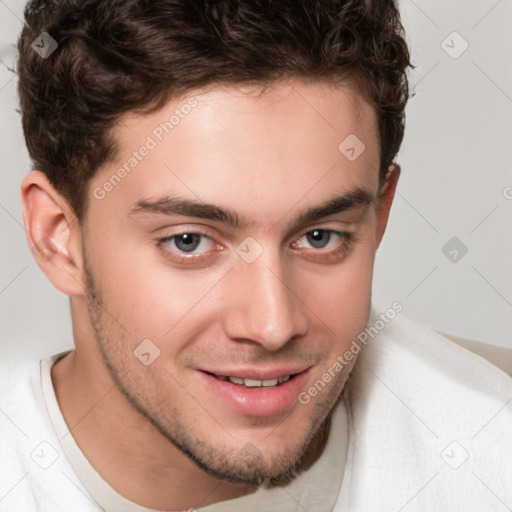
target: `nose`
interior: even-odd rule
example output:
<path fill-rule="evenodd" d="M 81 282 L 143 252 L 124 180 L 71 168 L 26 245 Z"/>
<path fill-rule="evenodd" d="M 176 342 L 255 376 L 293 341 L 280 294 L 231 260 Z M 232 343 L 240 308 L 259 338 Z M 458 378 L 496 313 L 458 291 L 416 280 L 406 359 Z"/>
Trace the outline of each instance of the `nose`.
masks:
<path fill-rule="evenodd" d="M 229 298 L 224 318 L 224 328 L 228 336 L 233 339 L 257 342 L 268 350 L 275 351 L 297 336 L 305 335 L 307 328 L 307 317 L 304 310 L 304 304 L 293 288 L 293 284 L 284 269 L 279 255 L 273 256 L 266 251 L 255 261 L 249 264 L 241 259 L 235 261 L 234 268 L 228 275 Z"/>

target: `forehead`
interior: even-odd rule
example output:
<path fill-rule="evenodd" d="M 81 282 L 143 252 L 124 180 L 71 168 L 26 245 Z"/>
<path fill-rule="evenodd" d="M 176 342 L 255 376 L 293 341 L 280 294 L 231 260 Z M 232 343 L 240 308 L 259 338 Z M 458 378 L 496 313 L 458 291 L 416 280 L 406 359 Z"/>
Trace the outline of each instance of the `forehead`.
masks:
<path fill-rule="evenodd" d="M 272 210 L 278 204 L 290 205 L 306 194 L 311 201 L 324 201 L 330 194 L 358 187 L 377 193 L 380 149 L 376 112 L 351 85 L 290 81 L 265 87 L 215 86 L 196 91 L 170 101 L 161 109 L 148 115 L 126 115 L 114 131 L 120 150 L 115 160 L 102 168 L 94 178 L 90 188 L 101 187 L 123 168 L 122 179 L 115 182 L 102 202 L 102 208 L 110 207 L 125 211 L 142 199 L 155 199 L 163 195 L 180 195 L 239 210 L 249 216 L 251 205 Z"/>

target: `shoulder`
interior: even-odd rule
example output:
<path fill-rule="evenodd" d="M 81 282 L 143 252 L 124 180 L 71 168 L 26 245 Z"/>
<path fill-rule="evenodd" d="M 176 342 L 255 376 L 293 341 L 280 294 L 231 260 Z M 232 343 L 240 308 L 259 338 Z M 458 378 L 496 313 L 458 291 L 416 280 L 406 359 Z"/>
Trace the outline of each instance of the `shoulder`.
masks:
<path fill-rule="evenodd" d="M 495 405 L 510 397 L 511 377 L 507 374 L 505 361 L 510 362 L 509 351 L 470 340 L 459 338 L 452 339 L 440 333 L 424 322 L 411 318 L 401 310 L 382 309 L 378 306 L 372 306 L 367 328 L 362 339 L 362 349 L 353 373 L 353 386 L 362 399 L 364 395 L 369 400 L 379 386 L 386 384 L 397 393 L 399 388 L 408 399 L 429 402 L 436 410 L 444 403 L 447 411 L 459 400 L 473 399 L 477 396 L 486 401 Z"/>
<path fill-rule="evenodd" d="M 13 510 L 24 510 L 31 511 L 36 509 L 28 483 L 29 478 L 24 478 L 33 471 L 30 462 L 30 456 L 35 446 L 34 426 L 38 424 L 40 402 L 37 397 L 40 392 L 40 362 L 36 360 L 5 358 L 0 363 L 0 430 L 2 434 L 2 441 L 0 445 L 0 474 L 5 475 L 5 479 L 0 479 L 0 495 L 5 497 L 5 506 Z M 14 492 L 9 490 L 18 482 Z"/>
<path fill-rule="evenodd" d="M 26 392 L 31 389 L 31 384 L 39 378 L 40 374 L 40 361 L 33 359 L 25 359 L 9 357 L 0 361 L 0 404 L 4 404 L 12 398 L 12 393 L 16 394 Z"/>
<path fill-rule="evenodd" d="M 368 324 L 369 336 L 366 350 L 370 356 L 393 354 L 400 355 L 409 359 L 426 368 L 436 368 L 442 373 L 449 373 L 453 374 L 462 373 L 463 367 L 471 373 L 478 371 L 487 374 L 493 374 L 502 378 L 510 377 L 512 370 L 512 350 L 487 344 L 483 342 L 464 338 L 441 331 L 421 320 L 414 319 L 406 314 L 403 310 L 389 308 L 385 310 L 376 306 L 372 306 Z"/>
<path fill-rule="evenodd" d="M 5 510 L 22 510 L 28 512 L 40 511 L 55 512 L 61 510 L 97 510 L 87 496 L 73 472 L 64 454 L 48 413 L 42 386 L 42 378 L 48 379 L 52 363 L 61 355 L 57 354 L 41 360 L 33 359 L 5 359 L 0 362 L 0 430 L 2 434 L 0 442 L 0 476 L 0 495 Z"/>
<path fill-rule="evenodd" d="M 21 433 L 25 434 L 21 438 L 27 438 L 29 429 L 35 425 L 37 418 L 46 416 L 46 409 L 42 389 L 42 371 L 43 365 L 50 369 L 52 361 L 58 356 L 54 355 L 42 360 L 25 358 L 5 358 L 0 363 L 0 410 L 4 413 L 0 416 L 0 421 L 6 421 L 9 428 L 4 431 L 15 437 Z"/>
<path fill-rule="evenodd" d="M 480 341 L 464 338 L 435 329 L 436 332 L 447 339 L 456 344 L 460 347 L 477 355 L 489 362 L 511 376 L 512 376 L 512 349 L 510 349 L 493 345 Z"/>
<path fill-rule="evenodd" d="M 57 354 L 50 355 L 41 359 L 33 357 L 27 358 L 16 356 L 0 359 L 0 404 L 8 400 L 11 393 L 17 394 L 28 394 L 35 395 L 41 386 L 41 374 L 43 369 L 49 370 L 55 361 L 56 361 L 69 351 L 65 351 Z"/>
<path fill-rule="evenodd" d="M 443 503 L 446 510 L 459 510 L 462 504 L 472 510 L 491 510 L 494 497 L 487 491 L 489 487 L 506 501 L 512 500 L 512 490 L 508 484 L 512 478 L 512 463 L 502 455 L 512 451 L 512 409 L 506 406 L 510 401 L 511 377 L 486 357 L 493 349 L 481 343 L 462 339 L 452 340 L 423 322 L 412 319 L 403 312 L 372 308 L 367 328 L 360 340 L 363 346 L 347 386 L 347 400 L 350 422 L 348 463 L 340 496 L 341 505 L 356 504 L 351 510 L 373 510 L 376 504 L 398 510 L 415 495 L 416 510 L 431 509 L 435 495 L 435 503 Z M 428 492 L 418 493 L 426 481 L 429 487 Z M 484 475 L 480 483 L 474 475 Z M 397 490 L 396 481 L 402 484 Z M 480 485 L 485 480 L 487 487 Z"/>

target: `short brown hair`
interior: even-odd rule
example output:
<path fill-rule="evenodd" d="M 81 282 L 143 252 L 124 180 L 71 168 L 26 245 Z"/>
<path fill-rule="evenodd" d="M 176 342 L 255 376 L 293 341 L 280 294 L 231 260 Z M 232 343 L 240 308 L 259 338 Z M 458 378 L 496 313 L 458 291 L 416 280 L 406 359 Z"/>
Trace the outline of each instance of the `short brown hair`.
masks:
<path fill-rule="evenodd" d="M 33 167 L 45 173 L 52 184 L 68 201 L 79 219 L 84 215 L 89 180 L 102 165 L 113 159 L 118 148 L 111 132 L 121 116 L 131 111 L 142 114 L 155 111 L 173 97 L 209 84 L 266 83 L 289 77 L 324 80 L 351 78 L 378 114 L 381 148 L 380 175 L 381 183 L 402 142 L 405 125 L 405 106 L 409 98 L 407 67 L 412 67 L 396 0 L 32 0 L 24 8 L 25 24 L 19 38 L 18 87 L 24 135 Z M 30 45 L 44 31 L 58 42 L 58 48 L 44 59 Z"/>

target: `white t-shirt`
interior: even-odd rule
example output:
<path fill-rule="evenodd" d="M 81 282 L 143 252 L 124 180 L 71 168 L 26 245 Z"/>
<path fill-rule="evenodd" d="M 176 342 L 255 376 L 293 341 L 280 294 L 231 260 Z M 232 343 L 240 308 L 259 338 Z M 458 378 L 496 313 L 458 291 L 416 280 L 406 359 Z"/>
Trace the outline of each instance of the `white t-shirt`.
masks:
<path fill-rule="evenodd" d="M 427 327 L 399 313 L 383 327 L 379 327 L 379 310 L 372 308 L 369 323 L 369 334 L 352 375 L 334 412 L 326 448 L 318 460 L 287 487 L 268 491 L 261 489 L 250 495 L 201 508 L 201 512 L 259 511 L 360 512 L 436 511 L 461 512 L 505 510 L 512 505 L 512 378 L 482 358 L 456 345 Z M 58 355 L 41 362 L 27 361 L 17 364 L 2 364 L 0 390 L 0 512 L 110 511 L 138 512 L 150 510 L 128 501 L 113 490 L 92 467 L 74 441 L 59 410 L 51 382 L 50 369 Z"/>

